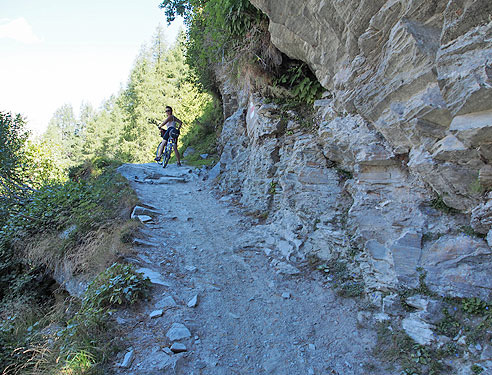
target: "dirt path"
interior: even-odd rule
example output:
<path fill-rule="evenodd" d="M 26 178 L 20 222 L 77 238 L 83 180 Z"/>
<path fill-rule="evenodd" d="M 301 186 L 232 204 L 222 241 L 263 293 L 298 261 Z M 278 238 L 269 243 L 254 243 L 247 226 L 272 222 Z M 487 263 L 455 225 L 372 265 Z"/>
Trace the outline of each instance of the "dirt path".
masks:
<path fill-rule="evenodd" d="M 244 214 L 229 196 L 219 198 L 210 185 L 189 168 L 170 165 L 165 170 L 156 164 L 122 165 L 120 172 L 130 180 L 142 203 L 156 212 L 145 212 L 154 218 L 141 232 L 134 262 L 153 278 L 152 299 L 135 310 L 126 310 L 116 313 L 122 332 L 122 343 L 124 349 L 115 360 L 115 373 L 120 374 L 276 374 L 282 375 L 313 374 L 379 374 L 370 353 L 375 342 L 375 333 L 357 328 L 357 301 L 337 298 L 318 273 L 309 271 L 275 258 L 263 241 L 268 235 L 266 228 Z M 126 357 L 129 363 L 127 367 L 120 367 Z M 198 295 L 196 305 L 192 299 Z"/>

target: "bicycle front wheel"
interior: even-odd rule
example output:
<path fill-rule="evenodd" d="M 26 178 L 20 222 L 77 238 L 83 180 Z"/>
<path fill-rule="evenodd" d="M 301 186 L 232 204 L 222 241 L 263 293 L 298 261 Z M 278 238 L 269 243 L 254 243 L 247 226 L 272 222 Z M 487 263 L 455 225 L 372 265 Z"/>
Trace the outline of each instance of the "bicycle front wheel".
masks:
<path fill-rule="evenodd" d="M 169 159 L 170 161 L 172 151 L 171 147 L 166 147 L 166 148 L 163 155 L 163 168 L 164 168 L 168 165 Z"/>

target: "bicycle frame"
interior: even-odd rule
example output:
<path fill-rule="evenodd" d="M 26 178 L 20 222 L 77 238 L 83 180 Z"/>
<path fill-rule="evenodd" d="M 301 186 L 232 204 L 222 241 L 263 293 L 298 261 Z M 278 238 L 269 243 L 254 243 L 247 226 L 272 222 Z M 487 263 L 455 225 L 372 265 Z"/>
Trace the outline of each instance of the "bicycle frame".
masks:
<path fill-rule="evenodd" d="M 161 161 L 158 161 L 158 164 L 162 165 L 164 169 L 165 168 L 169 162 L 170 159 L 175 145 L 176 145 L 177 141 L 177 139 L 172 137 L 169 137 L 169 139 L 163 151 Z M 161 145 L 164 140 L 159 144 L 156 153 L 156 156 Z"/>

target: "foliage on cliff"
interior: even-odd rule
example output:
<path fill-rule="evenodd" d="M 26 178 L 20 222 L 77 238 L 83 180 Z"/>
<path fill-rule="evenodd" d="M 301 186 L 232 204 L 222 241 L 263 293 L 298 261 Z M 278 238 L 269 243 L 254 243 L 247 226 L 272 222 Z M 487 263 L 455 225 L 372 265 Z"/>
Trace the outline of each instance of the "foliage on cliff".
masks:
<path fill-rule="evenodd" d="M 311 103 L 320 96 L 323 88 L 305 63 L 292 60 L 278 51 L 271 42 L 268 30 L 268 18 L 247 0 L 166 0 L 161 3 L 160 7 L 164 9 L 169 23 L 178 15 L 183 16 L 188 27 L 186 50 L 187 61 L 204 89 L 214 92 L 218 91 L 214 68 L 218 65 L 239 81 L 244 80 L 244 72 L 252 68 L 255 72 L 256 78 L 256 88 L 268 95 L 285 98 L 299 102 Z"/>
<path fill-rule="evenodd" d="M 160 5 L 165 11 L 169 23 L 178 15 L 183 16 L 188 27 L 187 54 L 187 62 L 194 71 L 203 87 L 207 90 L 218 92 L 213 68 L 217 63 L 230 64 L 240 59 L 261 59 L 261 39 L 267 31 L 266 17 L 247 0 L 164 0 Z"/>

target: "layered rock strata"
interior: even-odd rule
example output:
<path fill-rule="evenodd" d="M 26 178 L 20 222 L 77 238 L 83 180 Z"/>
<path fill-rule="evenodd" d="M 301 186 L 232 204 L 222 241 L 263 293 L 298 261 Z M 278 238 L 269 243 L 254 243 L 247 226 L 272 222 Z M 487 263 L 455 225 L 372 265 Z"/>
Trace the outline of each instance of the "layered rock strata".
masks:
<path fill-rule="evenodd" d="M 232 114 L 225 123 L 220 141 L 222 149 L 220 187 L 241 195 L 241 203 L 260 213 L 268 213 L 272 236 L 266 236 L 265 242 L 287 260 L 303 259 L 312 255 L 328 260 L 351 254 L 360 266 L 367 290 L 385 291 L 403 287 L 416 287 L 424 273 L 429 287 L 441 295 L 490 297 L 492 286 L 491 250 L 492 238 L 491 201 L 484 193 L 491 188 L 492 130 L 492 2 L 483 0 L 389 1 L 297 1 L 250 0 L 269 16 L 272 42 L 288 56 L 307 62 L 327 91 L 324 99 L 317 102 L 318 120 L 314 131 L 303 128 L 302 120 L 255 95 L 235 90 L 224 80 L 222 91 L 237 99 L 224 113 Z"/>

